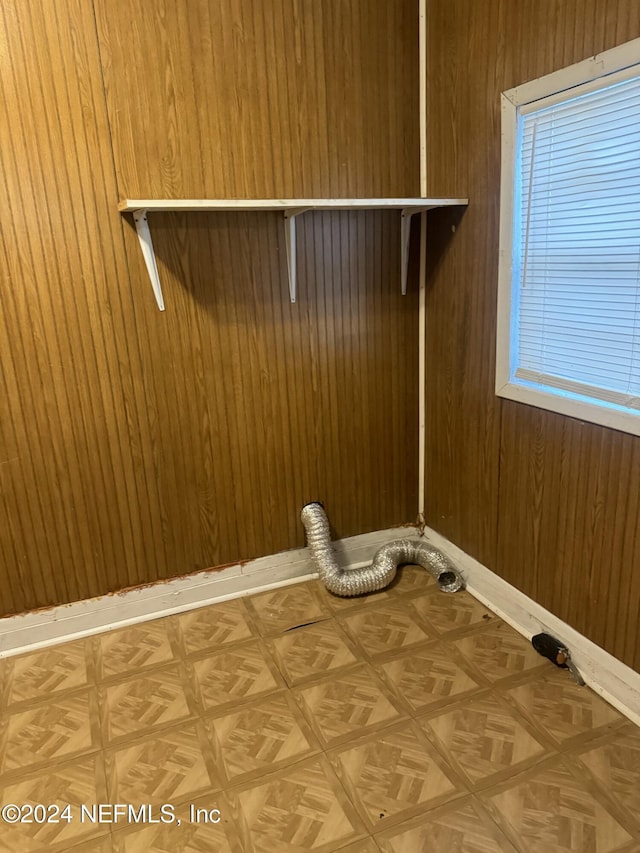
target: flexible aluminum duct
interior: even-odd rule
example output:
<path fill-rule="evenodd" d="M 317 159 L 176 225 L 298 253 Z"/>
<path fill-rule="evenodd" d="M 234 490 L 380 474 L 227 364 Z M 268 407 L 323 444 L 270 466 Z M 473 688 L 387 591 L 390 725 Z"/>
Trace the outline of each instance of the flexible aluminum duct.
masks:
<path fill-rule="evenodd" d="M 402 564 L 414 564 L 422 566 L 436 578 L 441 589 L 446 592 L 456 592 L 465 585 L 460 574 L 440 551 L 427 543 L 404 539 L 388 543 L 377 552 L 371 566 L 353 570 L 338 567 L 332 546 L 328 518 L 321 504 L 311 503 L 304 506 L 301 512 L 301 519 L 306 533 L 307 543 L 319 575 L 328 590 L 338 596 L 349 597 L 383 589 L 388 586 L 395 577 L 398 566 Z"/>

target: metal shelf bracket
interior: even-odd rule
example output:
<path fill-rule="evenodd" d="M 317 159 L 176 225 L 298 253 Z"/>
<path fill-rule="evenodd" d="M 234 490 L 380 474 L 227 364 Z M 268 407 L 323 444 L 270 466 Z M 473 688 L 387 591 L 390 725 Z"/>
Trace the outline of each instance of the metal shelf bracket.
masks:
<path fill-rule="evenodd" d="M 165 311 L 165 307 L 153 245 L 148 223 L 146 209 L 141 209 L 133 212 L 133 218 L 148 274 L 150 279 L 158 307 L 161 311 Z"/>
<path fill-rule="evenodd" d="M 149 211 L 200 211 L 217 212 L 252 211 L 282 211 L 284 215 L 286 252 L 288 269 L 289 296 L 293 304 L 297 300 L 296 217 L 309 210 L 376 210 L 393 209 L 401 211 L 401 291 L 404 296 L 407 291 L 407 285 L 411 223 L 412 215 L 440 207 L 465 206 L 469 203 L 467 198 L 382 198 L 294 199 L 127 199 L 119 203 L 118 208 L 122 214 L 132 213 L 146 267 L 158 307 L 163 312 L 165 307 L 147 216 Z"/>
<path fill-rule="evenodd" d="M 287 257 L 290 302 L 295 304 L 297 295 L 297 266 L 296 243 L 296 225 L 295 221 L 296 217 L 310 209 L 302 207 L 284 211 L 285 236 Z"/>
<path fill-rule="evenodd" d="M 412 216 L 417 213 L 422 213 L 430 209 L 430 206 L 421 207 L 403 208 L 401 212 L 401 291 L 402 295 L 406 295 L 407 289 L 408 267 L 411 225 Z"/>

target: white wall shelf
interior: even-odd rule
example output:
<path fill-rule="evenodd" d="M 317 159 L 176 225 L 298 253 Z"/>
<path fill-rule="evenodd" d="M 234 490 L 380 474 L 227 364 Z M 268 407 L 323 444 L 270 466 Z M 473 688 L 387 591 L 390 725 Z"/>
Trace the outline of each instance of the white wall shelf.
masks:
<path fill-rule="evenodd" d="M 415 214 L 436 208 L 468 205 L 468 199 L 438 198 L 396 198 L 350 199 L 335 199 L 126 199 L 119 204 L 118 208 L 121 213 L 132 213 L 148 273 L 159 309 L 164 311 L 164 302 L 148 220 L 148 212 L 216 212 L 279 211 L 283 213 L 285 230 L 290 298 L 292 303 L 296 302 L 297 288 L 296 259 L 296 218 L 307 211 L 322 210 L 364 210 L 395 209 L 401 211 L 401 292 L 406 295 L 411 217 Z"/>

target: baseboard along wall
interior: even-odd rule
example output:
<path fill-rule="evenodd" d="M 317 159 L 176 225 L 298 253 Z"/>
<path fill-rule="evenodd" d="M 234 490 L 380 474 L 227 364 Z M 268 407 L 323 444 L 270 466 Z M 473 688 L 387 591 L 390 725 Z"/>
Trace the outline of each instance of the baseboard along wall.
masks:
<path fill-rule="evenodd" d="M 296 583 L 316 577 L 306 548 L 288 551 L 217 570 L 209 570 L 122 592 L 0 619 L 0 658 L 23 653 L 230 599 Z M 468 592 L 528 639 L 540 632 L 551 633 L 570 649 L 574 662 L 588 685 L 633 722 L 640 726 L 640 674 L 624 664 L 474 559 L 437 532 L 426 527 L 423 538 L 444 552 L 463 574 Z M 369 564 L 380 547 L 395 539 L 420 536 L 417 529 L 398 527 L 355 536 L 334 543 L 339 563 L 346 568 L 356 569 Z"/>

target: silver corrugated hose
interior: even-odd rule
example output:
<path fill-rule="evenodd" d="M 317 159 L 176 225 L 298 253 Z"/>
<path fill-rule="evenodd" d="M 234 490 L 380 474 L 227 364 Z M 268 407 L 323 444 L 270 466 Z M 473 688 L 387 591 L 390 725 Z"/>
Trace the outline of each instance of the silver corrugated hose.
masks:
<path fill-rule="evenodd" d="M 422 566 L 436 578 L 441 589 L 446 592 L 456 592 L 464 586 L 461 575 L 440 551 L 427 543 L 406 539 L 394 541 L 382 547 L 376 554 L 371 566 L 353 570 L 341 568 L 337 564 L 332 546 L 328 518 L 321 504 L 311 503 L 304 506 L 301 512 L 301 519 L 306 532 L 307 544 L 320 577 L 328 590 L 338 596 L 350 597 L 382 589 L 388 586 L 395 577 L 398 566 L 402 564 L 414 564 Z"/>

